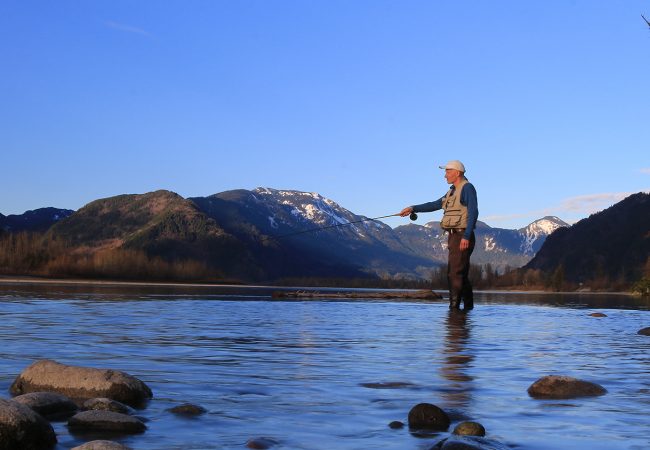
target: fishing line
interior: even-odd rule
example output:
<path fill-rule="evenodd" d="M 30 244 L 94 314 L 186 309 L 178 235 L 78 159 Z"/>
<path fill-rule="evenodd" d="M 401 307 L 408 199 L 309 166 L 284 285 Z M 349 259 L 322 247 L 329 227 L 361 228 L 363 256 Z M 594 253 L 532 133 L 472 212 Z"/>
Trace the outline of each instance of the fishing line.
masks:
<path fill-rule="evenodd" d="M 279 239 L 292 236 L 318 231 L 359 223 L 368 221 L 372 221 L 385 218 L 400 216 L 400 213 L 371 218 L 366 218 L 359 220 L 345 223 L 341 223 L 323 227 L 319 227 L 286 234 L 282 235 L 274 236 L 267 236 L 259 240 L 262 242 L 273 239 Z M 413 212 L 409 217 L 414 222 L 417 218 L 417 214 Z"/>

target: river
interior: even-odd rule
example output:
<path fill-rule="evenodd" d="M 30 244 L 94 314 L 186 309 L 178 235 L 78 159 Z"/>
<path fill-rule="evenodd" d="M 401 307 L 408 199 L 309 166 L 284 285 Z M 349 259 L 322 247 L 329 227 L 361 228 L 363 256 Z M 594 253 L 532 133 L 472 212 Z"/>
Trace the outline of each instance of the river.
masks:
<path fill-rule="evenodd" d="M 242 449 L 250 439 L 264 437 L 277 442 L 273 449 L 427 449 L 446 436 L 462 420 L 478 421 L 487 429 L 487 437 L 518 450 L 579 449 L 650 449 L 650 337 L 636 334 L 639 329 L 650 326 L 649 300 L 614 294 L 541 294 L 478 292 L 475 309 L 467 314 L 449 314 L 446 302 L 401 301 L 357 300 L 271 300 L 269 289 L 237 287 L 39 285 L 0 283 L 0 397 L 9 398 L 9 386 L 21 371 L 37 359 L 49 358 L 65 364 L 122 370 L 148 383 L 155 396 L 137 415 L 147 420 L 147 431 L 140 435 L 109 437 L 135 449 Z M 602 384 L 609 393 L 600 397 L 565 400 L 534 400 L 525 391 L 536 379 L 549 374 L 567 375 Z M 448 433 L 416 433 L 387 426 L 392 420 L 406 423 L 409 409 L 421 402 L 433 403 L 447 411 L 453 421 Z M 101 435 L 72 435 L 64 422 L 54 422 L 60 449 L 68 449 Z M 187 401 L 208 409 L 206 414 L 190 419 L 176 416 L 166 410 Z M 593 312 L 605 313 L 606 317 L 590 317 Z"/>

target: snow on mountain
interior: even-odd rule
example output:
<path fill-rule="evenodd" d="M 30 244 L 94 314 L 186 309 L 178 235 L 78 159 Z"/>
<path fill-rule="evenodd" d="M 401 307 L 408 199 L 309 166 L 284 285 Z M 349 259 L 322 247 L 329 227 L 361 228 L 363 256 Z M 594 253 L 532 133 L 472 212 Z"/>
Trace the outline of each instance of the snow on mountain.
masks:
<path fill-rule="evenodd" d="M 494 228 L 482 222 L 478 221 L 475 233 L 476 237 L 476 244 L 472 258 L 472 264 L 489 264 L 501 271 L 507 267 L 520 267 L 527 263 L 541 247 L 547 236 L 560 227 L 568 225 L 557 217 L 544 217 L 519 230 L 511 229 Z M 423 255 L 435 261 L 445 263 L 447 259 L 447 236 L 440 227 L 440 221 L 430 221 L 422 226 L 413 224 L 397 227 L 395 230 L 403 243 L 417 254 Z"/>
<path fill-rule="evenodd" d="M 540 248 L 545 238 L 557 229 L 563 227 L 568 227 L 568 224 L 555 216 L 546 216 L 533 222 L 526 227 L 518 230 L 518 232 L 522 235 L 523 239 L 521 246 L 521 251 L 525 254 L 533 256 Z"/>
<path fill-rule="evenodd" d="M 366 217 L 357 215 L 339 205 L 335 202 L 316 193 L 291 190 L 282 190 L 260 187 L 251 191 L 253 196 L 258 202 L 262 202 L 276 214 L 268 218 L 274 229 L 278 227 L 276 223 L 280 222 L 287 226 L 295 228 L 308 227 L 314 228 L 321 227 L 330 227 L 342 232 L 344 228 L 363 238 L 367 237 L 368 232 L 390 229 L 388 225 L 375 221 L 369 220 L 365 221 Z"/>

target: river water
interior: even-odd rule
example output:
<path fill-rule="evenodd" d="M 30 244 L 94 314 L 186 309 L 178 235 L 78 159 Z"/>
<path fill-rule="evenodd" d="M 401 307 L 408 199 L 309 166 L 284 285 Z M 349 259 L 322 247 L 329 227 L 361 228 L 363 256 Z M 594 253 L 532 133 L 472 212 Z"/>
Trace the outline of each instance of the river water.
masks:
<path fill-rule="evenodd" d="M 133 436 L 108 436 L 135 449 L 243 449 L 250 439 L 265 437 L 277 443 L 273 449 L 427 449 L 448 435 L 458 421 L 477 420 L 487 429 L 487 437 L 515 449 L 650 449 L 650 338 L 636 333 L 650 324 L 649 302 L 621 295 L 478 293 L 476 309 L 466 314 L 449 314 L 446 302 L 388 301 L 372 300 L 326 301 L 272 300 L 268 289 L 249 288 L 28 285 L 0 283 L 0 397 L 9 398 L 8 388 L 18 374 L 36 359 L 49 358 L 66 364 L 123 370 L 148 383 L 155 396 L 137 415 L 147 420 L 147 432 Z M 534 400 L 525 391 L 537 378 L 550 374 L 566 375 L 599 383 L 609 391 L 605 396 L 567 400 Z M 453 420 L 449 432 L 422 434 L 387 426 L 392 420 L 406 423 L 409 409 L 421 402 L 433 403 L 446 410 Z M 71 435 L 64 422 L 55 422 L 59 449 L 67 449 L 103 435 L 86 436 Z M 166 410 L 187 401 L 207 408 L 207 414 L 191 419 L 175 416 Z M 608 317 L 596 318 L 589 314 L 600 311 Z"/>

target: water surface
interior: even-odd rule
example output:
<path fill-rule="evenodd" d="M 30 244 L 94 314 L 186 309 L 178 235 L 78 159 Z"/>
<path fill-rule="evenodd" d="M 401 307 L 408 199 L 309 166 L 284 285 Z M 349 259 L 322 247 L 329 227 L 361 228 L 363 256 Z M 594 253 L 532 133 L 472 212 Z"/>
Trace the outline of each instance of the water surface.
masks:
<path fill-rule="evenodd" d="M 450 414 L 453 426 L 463 420 L 475 420 L 486 426 L 488 437 L 518 449 L 650 449 L 650 337 L 638 335 L 636 331 L 650 325 L 647 301 L 619 295 L 479 293 L 476 309 L 467 314 L 449 314 L 445 302 L 397 302 L 369 300 L 337 301 L 273 301 L 265 289 L 156 287 L 34 286 L 0 284 L 0 394 L 6 398 L 13 379 L 34 360 L 48 358 L 67 364 L 123 370 L 145 381 L 154 391 L 154 400 L 136 414 L 147 419 L 148 430 L 141 435 L 112 438 L 136 449 L 243 449 L 250 438 L 266 437 L 278 441 L 277 449 L 427 449 L 450 433 L 413 433 L 406 427 L 395 431 L 387 426 L 392 420 L 406 422 L 409 409 L 421 402 L 435 403 Z M 537 378 L 550 374 L 562 374 L 597 382 L 609 390 L 606 396 L 558 401 L 531 399 L 525 391 Z M 71 435 L 63 422 L 53 423 L 59 438 L 57 449 L 68 449 L 94 438 L 107 437 Z M 202 405 L 209 413 L 193 419 L 178 418 L 165 410 L 185 402 Z M 589 316 L 594 311 L 606 313 L 605 319 Z"/>

